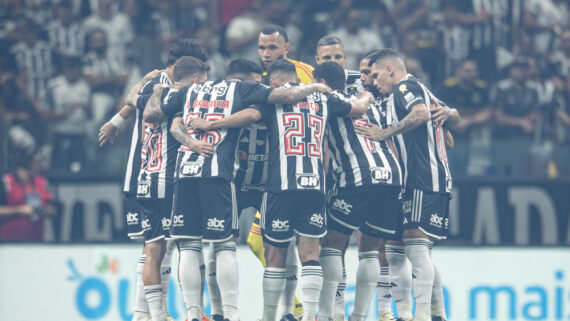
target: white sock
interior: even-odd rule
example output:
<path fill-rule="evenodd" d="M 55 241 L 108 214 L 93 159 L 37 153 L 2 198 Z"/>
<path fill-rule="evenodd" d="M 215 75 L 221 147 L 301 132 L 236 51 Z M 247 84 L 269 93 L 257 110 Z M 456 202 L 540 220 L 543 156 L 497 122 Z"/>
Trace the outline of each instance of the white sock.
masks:
<path fill-rule="evenodd" d="M 369 251 L 367 252 L 359 252 L 359 261 L 356 279 L 356 288 L 354 308 L 353 312 L 351 314 L 354 320 L 364 320 L 372 299 L 375 289 L 377 285 L 380 273 L 380 267 L 378 257 L 378 251 Z"/>
<path fill-rule="evenodd" d="M 393 297 L 396 304 L 399 317 L 405 319 L 412 319 L 411 304 L 411 296 L 412 278 L 405 252 L 405 248 L 402 246 L 390 245 L 386 245 L 385 250 L 389 266 L 390 282 L 392 286 L 391 291 Z"/>
<path fill-rule="evenodd" d="M 323 271 L 318 261 L 308 261 L 303 264 L 300 280 L 299 280 L 302 292 L 303 299 L 302 301 L 304 308 L 303 320 L 314 320 L 316 315 L 317 310 L 319 303 L 319 298 L 323 283 Z"/>
<path fill-rule="evenodd" d="M 161 263 L 160 274 L 161 272 L 161 286 L 163 293 L 163 299 L 162 303 L 164 312 L 167 313 L 168 309 L 167 308 L 167 297 L 168 293 L 171 274 L 171 265 L 172 255 L 176 246 L 175 241 L 167 241 L 165 254 Z"/>
<path fill-rule="evenodd" d="M 205 262 L 206 260 L 206 274 L 208 286 L 209 293 L 209 297 L 211 309 L 211 315 L 219 315 L 223 316 L 222 303 L 220 292 L 217 282 L 216 275 L 216 259 L 214 249 L 211 245 L 206 253 Z"/>
<path fill-rule="evenodd" d="M 217 281 L 221 296 L 224 319 L 231 321 L 238 321 L 239 319 L 238 307 L 239 289 L 239 276 L 237 259 L 236 254 L 236 243 L 231 241 L 225 241 L 227 242 L 215 243 L 214 248 L 216 255 L 216 273 Z"/>
<path fill-rule="evenodd" d="M 379 280 L 377 284 L 378 307 L 378 311 L 379 315 L 388 312 L 392 312 L 391 304 L 392 298 L 390 286 L 390 282 L 389 267 L 387 266 L 380 266 L 380 273 Z"/>
<path fill-rule="evenodd" d="M 442 287 L 442 280 L 440 272 L 432 258 L 433 269 L 434 271 L 434 282 L 432 291 L 431 304 L 431 312 L 432 316 L 439 316 L 443 319 L 447 319 L 445 309 L 443 292 Z"/>
<path fill-rule="evenodd" d="M 346 274 L 346 270 L 344 266 L 342 268 L 342 273 L 341 280 L 338 285 L 335 295 L 334 310 L 334 315 L 337 316 L 342 316 L 343 320 L 344 319 L 345 315 L 345 295 L 347 278 Z"/>
<path fill-rule="evenodd" d="M 295 294 L 298 280 L 297 275 L 298 270 L 297 259 L 297 254 L 295 250 L 295 242 L 291 241 L 289 245 L 287 253 L 286 266 L 286 276 L 285 287 L 283 293 L 281 297 L 280 304 L 281 317 L 285 316 L 285 315 L 294 313 L 295 301 Z"/>
<path fill-rule="evenodd" d="M 320 295 L 318 309 L 319 313 L 318 320 L 325 320 L 334 316 L 334 312 L 335 297 L 337 293 L 338 284 L 342 281 L 342 252 L 337 249 L 326 247 L 322 247 L 320 254 L 320 262 L 323 274 L 323 278 L 322 289 Z"/>
<path fill-rule="evenodd" d="M 434 281 L 434 275 L 433 266 L 429 254 L 430 240 L 420 238 L 404 239 L 406 255 L 412 264 L 412 285 L 416 306 L 415 317 L 430 317 L 431 313 L 431 303 L 432 289 Z"/>
<path fill-rule="evenodd" d="M 277 311 L 279 300 L 285 287 L 286 279 L 286 268 L 278 268 L 266 267 L 263 276 L 263 298 L 264 302 L 263 309 L 263 321 L 276 321 Z"/>
<path fill-rule="evenodd" d="M 152 321 L 166 321 L 165 314 L 162 308 L 162 298 L 163 294 L 162 292 L 161 285 L 149 285 L 144 287 L 145 297 L 148 304 L 151 317 Z"/>
<path fill-rule="evenodd" d="M 201 251 L 202 247 L 201 241 L 181 241 L 179 246 L 180 252 L 180 256 L 179 271 L 178 275 L 184 302 L 186 307 L 188 320 L 196 319 L 201 320 L 201 297 L 200 288 L 201 281 L 199 277 L 200 273 L 200 262 L 202 255 Z"/>
<path fill-rule="evenodd" d="M 201 311 L 201 315 L 203 312 L 204 300 L 204 296 L 206 280 L 205 275 L 206 277 L 206 265 L 205 267 L 203 252 L 202 252 L 200 256 L 200 262 L 199 260 L 200 268 L 200 286 L 201 284 L 200 291 L 200 297 Z"/>
<path fill-rule="evenodd" d="M 135 298 L 135 302 L 134 311 L 135 313 L 139 312 L 144 313 L 149 313 L 148 306 L 145 297 L 143 277 L 144 266 L 146 258 L 146 255 L 142 254 L 140 257 L 136 267 L 136 275 Z"/>

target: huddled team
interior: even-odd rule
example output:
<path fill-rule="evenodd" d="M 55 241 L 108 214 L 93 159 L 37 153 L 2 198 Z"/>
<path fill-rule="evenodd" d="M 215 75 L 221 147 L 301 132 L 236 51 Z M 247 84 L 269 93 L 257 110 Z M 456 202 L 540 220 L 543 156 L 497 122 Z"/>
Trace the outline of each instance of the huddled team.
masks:
<path fill-rule="evenodd" d="M 396 304 L 399 320 L 446 320 L 440 273 L 430 256 L 433 242 L 446 237 L 452 183 L 445 148 L 453 146 L 453 139 L 446 127 L 459 121 L 459 113 L 436 98 L 427 87 L 407 71 L 402 58 L 392 49 L 377 49 L 361 60 L 359 71 L 344 70 L 345 53 L 341 39 L 325 35 L 317 44 L 316 67 L 286 58 L 289 46 L 285 29 L 271 24 L 261 30 L 258 40 L 258 50 L 262 66 L 242 58 L 231 61 L 225 80 L 207 80 L 208 56 L 199 43 L 191 39 L 180 39 L 171 44 L 168 65 L 165 69 L 149 73 L 132 88 L 123 107 L 100 131 L 100 143 L 113 142 L 127 117 L 134 115 L 135 119 L 124 186 L 128 236 L 146 240 L 138 265 L 134 320 L 170 321 L 165 305 L 173 250 L 178 247 L 180 258 L 178 276 L 188 320 L 238 321 L 239 276 L 236 249 L 239 213 L 244 209 L 252 207 L 257 210 L 247 243 L 265 267 L 263 278 L 263 321 L 319 320 L 344 320 L 346 277 L 344 257 L 352 233 L 356 231 L 359 259 L 356 281 L 355 305 L 349 320 L 364 321 L 373 296 L 377 290 L 380 320 L 396 320 L 391 307 L 392 297 Z M 202 307 L 205 279 L 208 283 L 211 316 L 204 316 Z M 415 302 L 415 313 L 412 317 L 411 289 Z M 298 282 L 301 300 L 295 296 Z M 296 246 L 301 267 L 298 272 Z"/>

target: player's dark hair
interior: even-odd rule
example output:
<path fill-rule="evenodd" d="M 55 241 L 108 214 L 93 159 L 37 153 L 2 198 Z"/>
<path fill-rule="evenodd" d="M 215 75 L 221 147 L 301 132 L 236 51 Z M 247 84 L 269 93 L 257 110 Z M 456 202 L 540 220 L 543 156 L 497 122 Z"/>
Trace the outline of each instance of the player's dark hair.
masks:
<path fill-rule="evenodd" d="M 343 91 L 345 88 L 345 74 L 344 70 L 341 66 L 334 62 L 326 62 L 316 66 L 313 72 L 313 78 L 318 81 L 324 80 L 331 89 L 339 91 Z"/>
<path fill-rule="evenodd" d="M 296 69 L 295 65 L 291 62 L 287 60 L 283 59 L 278 59 L 270 64 L 268 67 L 267 72 L 267 78 L 271 78 L 272 74 L 277 73 L 292 74 L 296 75 Z"/>
<path fill-rule="evenodd" d="M 277 32 L 284 38 L 285 42 L 288 42 L 288 36 L 286 31 L 283 27 L 276 25 L 271 24 L 273 25 L 268 25 L 264 27 L 261 31 L 261 34 L 266 35 L 270 35 L 276 32 Z"/>
<path fill-rule="evenodd" d="M 366 59 L 370 59 L 370 57 L 376 54 L 381 50 L 379 49 L 376 49 L 372 50 L 367 53 L 366 54 L 363 59 L 363 60 Z"/>
<path fill-rule="evenodd" d="M 80 57 L 67 55 L 60 55 L 58 59 L 60 63 L 63 70 L 67 70 L 78 69 L 82 68 L 83 63 Z"/>
<path fill-rule="evenodd" d="M 228 70 L 226 77 L 230 77 L 239 78 L 242 80 L 240 76 L 244 75 L 249 77 L 250 73 L 256 73 L 261 75 L 262 71 L 261 67 L 254 62 L 250 60 L 243 58 L 238 58 L 231 61 L 229 65 Z"/>
<path fill-rule="evenodd" d="M 174 81 L 179 81 L 185 78 L 190 77 L 198 76 L 210 70 L 210 66 L 206 63 L 194 57 L 188 56 L 184 56 L 176 61 L 173 71 L 173 75 Z"/>
<path fill-rule="evenodd" d="M 208 58 L 208 54 L 199 41 L 195 39 L 186 39 L 178 39 L 171 42 L 170 44 L 168 61 L 167 64 L 170 65 L 174 64 L 178 59 L 184 56 L 189 56 L 197 58 L 203 62 L 207 62 Z"/>
<path fill-rule="evenodd" d="M 335 45 L 337 44 L 343 47 L 344 47 L 342 40 L 339 37 L 327 35 L 319 39 L 318 43 L 317 44 L 317 48 L 325 46 Z"/>
<path fill-rule="evenodd" d="M 388 58 L 400 58 L 401 60 L 401 56 L 393 49 L 388 48 L 379 50 L 375 53 L 373 53 L 370 57 L 369 66 L 371 66 L 377 61 L 382 60 Z"/>

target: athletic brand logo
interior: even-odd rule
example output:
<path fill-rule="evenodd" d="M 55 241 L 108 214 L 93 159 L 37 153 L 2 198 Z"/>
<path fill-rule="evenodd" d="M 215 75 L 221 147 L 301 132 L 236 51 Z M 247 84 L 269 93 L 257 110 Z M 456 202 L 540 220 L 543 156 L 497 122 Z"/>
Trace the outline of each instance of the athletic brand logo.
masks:
<path fill-rule="evenodd" d="M 140 195 L 147 195 L 150 191 L 150 185 L 148 184 L 138 184 L 137 190 L 137 194 Z"/>
<path fill-rule="evenodd" d="M 314 225 L 320 228 L 323 227 L 324 223 L 324 218 L 320 213 L 316 213 L 312 215 L 310 219 L 310 224 Z"/>
<path fill-rule="evenodd" d="M 202 164 L 186 164 L 188 165 L 183 165 L 181 168 L 181 175 L 188 176 L 197 176 L 201 173 L 202 169 Z"/>
<path fill-rule="evenodd" d="M 346 215 L 349 215 L 351 212 L 353 205 L 346 203 L 344 199 L 336 199 L 333 203 L 333 208 L 337 210 Z"/>
<path fill-rule="evenodd" d="M 134 213 L 128 212 L 126 216 L 126 218 L 127 224 L 131 225 L 134 224 L 138 224 L 139 220 L 138 217 L 138 213 Z"/>
<path fill-rule="evenodd" d="M 381 167 L 375 167 L 370 169 L 371 173 L 371 177 L 375 180 L 382 182 L 386 182 L 390 180 L 392 176 L 391 170 L 389 168 Z"/>
<path fill-rule="evenodd" d="M 141 222 L 141 226 L 143 230 L 150 229 L 151 227 L 149 219 L 145 219 Z"/>
<path fill-rule="evenodd" d="M 216 218 L 209 218 L 207 222 L 207 229 L 211 230 L 222 231 L 224 230 L 225 220 L 221 220 Z"/>
<path fill-rule="evenodd" d="M 238 141 L 241 143 L 249 143 L 249 140 L 247 136 L 245 136 Z"/>
<path fill-rule="evenodd" d="M 168 229 L 170 227 L 172 222 L 171 219 L 165 218 L 164 217 L 161 221 L 163 230 L 164 229 Z"/>
<path fill-rule="evenodd" d="M 282 221 L 282 220 L 277 219 L 272 221 L 272 227 L 273 231 L 279 232 L 288 231 L 289 229 L 289 221 L 287 220 Z"/>
<path fill-rule="evenodd" d="M 434 213 L 435 214 L 431 214 L 430 221 L 430 225 L 440 228 L 442 227 L 443 223 L 443 217 L 441 217 L 438 215 Z"/>
<path fill-rule="evenodd" d="M 180 215 L 173 215 L 172 220 L 172 225 L 176 227 L 179 226 L 183 226 L 184 224 L 184 217 L 181 213 Z"/>
<path fill-rule="evenodd" d="M 300 187 L 305 188 L 316 188 L 320 186 L 320 180 L 318 176 L 319 175 L 311 174 L 297 174 L 297 183 Z"/>

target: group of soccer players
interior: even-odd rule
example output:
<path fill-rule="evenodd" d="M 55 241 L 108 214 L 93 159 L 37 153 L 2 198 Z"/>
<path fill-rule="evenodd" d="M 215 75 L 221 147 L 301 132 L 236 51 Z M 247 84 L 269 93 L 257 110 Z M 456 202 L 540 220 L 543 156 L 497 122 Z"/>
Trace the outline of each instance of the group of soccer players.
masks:
<path fill-rule="evenodd" d="M 134 320 L 170 321 L 165 304 L 173 249 L 179 249 L 179 281 L 189 320 L 238 321 L 239 274 L 236 253 L 239 214 L 244 209 L 253 207 L 257 212 L 248 237 L 249 246 L 265 267 L 263 278 L 263 321 L 290 320 L 345 320 L 344 294 L 346 279 L 344 256 L 351 234 L 356 231 L 359 256 L 354 310 L 348 320 L 364 320 L 375 291 L 378 295 L 380 320 L 395 320 L 390 301 L 395 299 L 399 320 L 446 320 L 440 274 L 431 257 L 433 241 L 445 238 L 448 222 L 447 214 L 452 185 L 445 150 L 454 143 L 446 127 L 460 121 L 457 112 L 440 101 L 417 79 L 407 73 L 402 58 L 392 49 L 377 49 L 361 60 L 360 72 L 344 70 L 345 52 L 340 38 L 325 36 L 317 43 L 316 67 L 286 58 L 289 46 L 285 29 L 271 24 L 260 32 L 258 42 L 261 65 L 244 59 L 232 60 L 225 80 L 207 80 L 208 65 L 205 50 L 193 39 L 180 39 L 171 44 L 168 67 L 149 73 L 131 89 L 123 108 L 100 129 L 100 144 L 114 141 L 126 118 L 135 113 L 135 119 L 124 187 L 128 236 L 145 240 L 138 266 Z M 211 316 L 204 316 L 202 307 L 205 279 L 208 283 Z M 411 289 L 417 306 L 412 317 Z M 297 280 L 300 288 L 300 302 L 296 296 Z M 298 275 L 296 246 L 301 267 Z"/>

